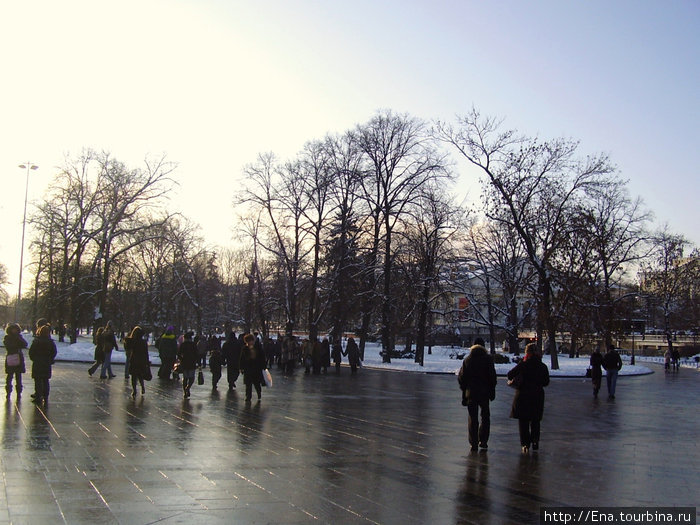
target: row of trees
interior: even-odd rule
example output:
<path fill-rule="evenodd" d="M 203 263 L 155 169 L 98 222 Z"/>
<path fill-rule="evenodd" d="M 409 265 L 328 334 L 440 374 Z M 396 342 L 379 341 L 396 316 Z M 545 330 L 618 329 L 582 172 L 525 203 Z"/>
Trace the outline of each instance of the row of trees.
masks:
<path fill-rule="evenodd" d="M 474 110 L 453 124 L 437 122 L 432 125 L 412 117 L 384 111 L 346 133 L 308 142 L 294 159 L 281 161 L 268 152 L 244 168 L 245 184 L 234 197 L 233 216 L 239 234 L 230 248 L 208 247 L 188 219 L 167 210 L 173 166 L 162 159 L 132 170 L 105 153 L 86 152 L 77 159 L 69 159 L 32 217 L 34 294 L 22 308 L 28 316 L 44 315 L 65 320 L 73 327 L 89 326 L 109 316 L 125 328 L 137 323 L 158 329 L 168 324 L 204 331 L 235 328 L 273 332 L 307 331 L 311 337 L 328 332 L 333 339 L 350 330 L 358 334 L 362 353 L 367 339 L 380 337 L 385 361 L 390 361 L 399 340 L 414 350 L 419 363 L 436 328 L 456 316 L 489 329 L 493 346 L 499 332 L 506 334 L 511 348 L 517 347 L 519 332 L 531 325 L 548 348 L 556 369 L 555 334 L 569 331 L 573 344 L 593 331 L 609 342 L 634 297 L 662 294 L 661 281 L 673 278 L 680 284 L 668 288 L 668 300 L 661 300 L 667 331 L 680 324 L 697 325 L 697 264 L 681 265 L 690 246 L 683 238 L 666 232 L 656 236 L 649 233 L 650 217 L 638 199 L 632 199 L 606 156 L 579 157 L 577 142 L 559 139 L 547 141 L 524 137 Z M 449 153 L 454 152 L 479 170 L 482 193 L 477 207 L 458 206 L 450 196 L 455 173 Z M 469 309 L 461 309 L 456 298 L 468 297 Z M 637 275 L 644 275 L 645 289 L 640 289 Z M 679 277 L 679 268 L 696 268 Z"/>

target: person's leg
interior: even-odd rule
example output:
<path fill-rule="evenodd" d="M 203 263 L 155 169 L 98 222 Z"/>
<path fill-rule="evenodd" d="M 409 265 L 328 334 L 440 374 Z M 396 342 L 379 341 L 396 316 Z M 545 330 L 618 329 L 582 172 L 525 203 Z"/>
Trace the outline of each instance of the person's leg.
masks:
<path fill-rule="evenodd" d="M 22 376 L 21 372 L 16 372 L 15 375 L 16 376 L 15 381 L 15 386 L 18 398 L 20 397 L 23 390 L 22 377 Z"/>
<path fill-rule="evenodd" d="M 615 397 L 616 385 L 618 374 L 618 370 L 613 370 L 611 376 L 609 391 L 610 395 L 614 398 Z"/>
<path fill-rule="evenodd" d="M 139 377 L 139 382 L 140 382 L 142 397 L 145 393 L 145 386 L 144 379 L 141 377 Z"/>
<path fill-rule="evenodd" d="M 476 450 L 478 447 L 478 411 L 479 407 L 477 403 L 472 403 L 467 404 L 468 416 L 468 440 L 472 450 Z"/>
<path fill-rule="evenodd" d="M 535 418 L 531 422 L 531 434 L 532 448 L 537 451 L 539 447 L 540 433 L 540 420 Z"/>
<path fill-rule="evenodd" d="M 488 399 L 480 404 L 481 412 L 481 423 L 479 427 L 479 446 L 486 449 L 490 433 L 490 405 Z"/>
<path fill-rule="evenodd" d="M 526 452 L 528 447 L 529 448 L 531 440 L 530 431 L 530 421 L 527 419 L 518 419 L 519 426 L 519 430 L 520 440 L 521 445 Z"/>
<path fill-rule="evenodd" d="M 246 401 L 250 401 L 252 396 L 252 383 L 248 382 L 245 386 L 246 386 L 246 394 L 245 399 Z"/>
<path fill-rule="evenodd" d="M 261 398 L 261 384 L 259 383 L 254 384 L 257 395 L 259 401 Z"/>
<path fill-rule="evenodd" d="M 607 371 L 606 372 L 606 381 L 608 393 L 609 397 L 613 395 L 612 388 L 612 378 L 613 372 L 609 370 Z"/>
<path fill-rule="evenodd" d="M 6 398 L 10 398 L 12 390 L 12 373 L 8 373 L 6 377 Z"/>
<path fill-rule="evenodd" d="M 136 396 L 137 379 L 135 375 L 132 374 L 131 376 L 132 394 L 132 398 L 135 398 Z"/>

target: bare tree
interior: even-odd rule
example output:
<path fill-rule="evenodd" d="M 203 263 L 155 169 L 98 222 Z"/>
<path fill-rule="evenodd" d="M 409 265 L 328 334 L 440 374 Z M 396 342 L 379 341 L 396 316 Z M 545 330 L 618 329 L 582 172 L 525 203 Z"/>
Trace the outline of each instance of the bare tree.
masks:
<path fill-rule="evenodd" d="M 372 254 L 381 242 L 382 274 L 382 287 L 381 304 L 383 361 L 389 362 L 394 345 L 391 285 L 394 255 L 392 237 L 396 225 L 411 203 L 416 202 L 422 186 L 430 181 L 448 176 L 444 158 L 437 150 L 424 125 L 420 120 L 386 111 L 379 113 L 366 124 L 357 127 L 353 134 L 359 148 L 366 158 L 365 176 L 361 179 L 362 195 L 371 211 L 374 222 L 372 226 Z M 378 250 L 371 258 L 370 263 L 377 264 L 379 255 Z"/>
<path fill-rule="evenodd" d="M 555 292 L 555 266 L 560 247 L 568 235 L 573 210 L 587 189 L 605 183 L 604 179 L 613 169 L 606 156 L 601 155 L 580 160 L 576 158 L 577 143 L 569 140 L 558 139 L 540 143 L 537 139 L 527 139 L 519 136 L 512 130 L 500 131 L 500 122 L 490 118 L 483 118 L 476 110 L 458 120 L 458 129 L 438 123 L 437 136 L 454 147 L 466 159 L 481 170 L 485 178 L 487 216 L 491 219 L 505 224 L 516 232 L 538 277 L 537 295 L 538 313 L 538 334 L 547 334 L 547 343 L 553 369 L 558 369 L 556 342 L 557 319 L 553 312 L 553 299 Z"/>

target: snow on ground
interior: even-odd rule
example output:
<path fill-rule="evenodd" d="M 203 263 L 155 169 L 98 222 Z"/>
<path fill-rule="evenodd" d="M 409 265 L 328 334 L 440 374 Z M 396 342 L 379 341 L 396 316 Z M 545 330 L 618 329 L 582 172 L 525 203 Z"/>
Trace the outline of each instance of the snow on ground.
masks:
<path fill-rule="evenodd" d="M 457 351 L 467 354 L 468 349 L 445 347 L 432 347 L 432 354 L 426 354 L 424 360 L 424 366 L 415 363 L 413 359 L 404 359 L 392 358 L 391 363 L 383 363 L 379 352 L 381 348 L 378 343 L 367 343 L 365 350 L 365 358 L 362 365 L 369 368 L 399 371 L 452 374 L 456 373 L 461 365 L 461 360 L 449 357 Z M 58 352 L 57 360 L 64 361 L 93 362 L 94 348 L 91 337 L 80 336 L 76 344 L 62 343 L 56 341 Z M 559 370 L 550 370 L 550 375 L 554 377 L 584 377 L 589 363 L 589 357 L 573 358 L 563 355 L 559 355 Z M 619 375 L 639 375 L 653 373 L 650 368 L 637 364 L 633 366 L 629 365 L 629 356 L 623 356 L 624 365 Z M 119 350 L 112 353 L 112 362 L 117 364 L 126 362 L 121 342 Z M 512 363 L 496 364 L 497 375 L 504 376 L 516 364 Z M 158 366 L 160 362 L 156 348 L 150 346 L 151 363 Z M 636 357 L 636 362 L 663 362 L 663 358 Z M 24 338 L 31 344 L 31 334 L 23 333 Z M 544 363 L 550 366 L 550 358 L 545 356 Z M 695 367 L 695 363 L 691 363 L 687 366 Z M 0 336 L 4 336 L 4 332 L 0 330 Z M 344 364 L 347 364 L 347 358 L 344 358 Z"/>

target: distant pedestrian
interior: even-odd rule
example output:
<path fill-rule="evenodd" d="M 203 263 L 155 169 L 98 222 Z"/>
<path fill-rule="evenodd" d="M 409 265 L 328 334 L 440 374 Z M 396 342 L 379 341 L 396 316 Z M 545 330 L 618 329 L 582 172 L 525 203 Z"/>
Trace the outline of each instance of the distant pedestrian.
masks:
<path fill-rule="evenodd" d="M 285 337 L 282 344 L 282 349 L 281 358 L 283 365 L 283 369 L 286 374 L 292 373 L 298 358 L 298 344 L 295 335 L 290 335 Z"/>
<path fill-rule="evenodd" d="M 593 351 L 590 358 L 591 374 L 592 383 L 593 387 L 593 393 L 594 397 L 597 397 L 601 386 L 602 378 L 602 374 L 603 356 L 600 352 L 599 348 L 596 346 Z"/>
<path fill-rule="evenodd" d="M 57 349 L 55 344 L 51 337 L 51 327 L 48 323 L 38 329 L 29 349 L 29 356 L 32 361 L 32 374 L 35 384 L 35 391 L 33 395 L 33 402 L 37 404 L 48 403 L 50 388 L 49 383 L 52 373 L 52 366 L 55 360 L 57 353 Z"/>
<path fill-rule="evenodd" d="M 7 354 L 5 360 L 6 386 L 6 395 L 9 400 L 13 387 L 13 378 L 15 381 L 16 395 L 18 400 L 23 390 L 22 378 L 22 374 L 26 371 L 23 350 L 27 348 L 28 344 L 21 334 L 21 329 L 19 325 L 15 323 L 11 323 L 6 326 L 3 341 Z"/>
<path fill-rule="evenodd" d="M 333 342 L 331 353 L 331 357 L 335 366 L 336 374 L 340 374 L 342 358 L 344 354 L 340 341 Z"/>
<path fill-rule="evenodd" d="M 177 357 L 178 345 L 174 327 L 169 325 L 157 341 L 155 345 L 159 352 L 159 356 L 161 361 L 161 365 L 158 372 L 158 377 L 162 379 L 170 379 L 170 374 L 173 373 L 173 379 L 177 379 L 177 375 L 173 371 L 173 366 Z"/>
<path fill-rule="evenodd" d="M 222 376 L 222 353 L 216 346 L 211 352 L 209 360 L 209 364 L 210 370 L 212 374 L 212 391 L 216 391 L 218 382 Z"/>
<path fill-rule="evenodd" d="M 94 349 L 94 362 L 88 370 L 89 375 L 92 376 L 97 369 L 101 366 L 104 361 L 104 354 L 102 338 L 102 334 L 104 330 L 104 327 L 99 327 L 94 333 L 93 339 Z"/>
<path fill-rule="evenodd" d="M 608 351 L 603 358 L 603 366 L 606 371 L 606 379 L 609 399 L 614 399 L 615 397 L 616 385 L 618 374 L 622 367 L 622 360 L 614 345 L 611 344 Z"/>
<path fill-rule="evenodd" d="M 131 377 L 132 393 L 132 398 L 135 398 L 137 393 L 137 382 L 141 387 L 141 396 L 145 395 L 145 380 L 150 380 L 150 366 L 148 350 L 148 344 L 144 337 L 144 330 L 139 326 L 135 326 L 132 330 L 129 336 L 125 338 L 124 343 L 125 352 L 129 352 L 130 357 L 129 362 L 129 368 L 126 375 Z"/>
<path fill-rule="evenodd" d="M 528 453 L 530 448 L 538 451 L 540 438 L 540 424 L 543 414 L 545 393 L 544 389 L 549 383 L 549 372 L 547 366 L 542 362 L 540 353 L 536 343 L 531 343 L 525 346 L 525 357 L 512 369 L 507 374 L 508 380 L 514 382 L 516 387 L 516 392 L 513 400 L 510 417 L 518 420 L 521 447 L 523 453 Z"/>
<path fill-rule="evenodd" d="M 330 344 L 328 338 L 325 336 L 321 342 L 321 370 L 323 374 L 326 374 L 329 367 L 330 367 L 331 353 Z"/>
<path fill-rule="evenodd" d="M 345 352 L 348 358 L 349 363 L 351 368 L 351 373 L 354 374 L 358 371 L 357 370 L 360 365 L 360 353 L 359 348 L 353 337 L 349 337 L 347 343 Z"/>
<path fill-rule="evenodd" d="M 190 398 L 191 393 L 190 390 L 195 380 L 195 373 L 198 366 L 199 358 L 197 347 L 193 340 L 194 333 L 190 331 L 184 334 L 184 338 L 178 350 L 178 357 L 180 364 L 179 368 L 183 378 L 183 397 L 186 399 Z"/>
<path fill-rule="evenodd" d="M 108 321 L 101 335 L 101 339 L 104 355 L 104 360 L 102 364 L 100 378 L 105 379 L 108 377 L 111 379 L 117 376 L 112 372 L 111 361 L 112 350 L 118 350 L 118 346 L 113 326 L 111 321 Z"/>
<path fill-rule="evenodd" d="M 459 384 L 462 391 L 462 404 L 467 406 L 468 412 L 468 438 L 472 451 L 477 451 L 479 447 L 487 449 L 490 430 L 490 402 L 495 399 L 497 378 L 493 359 L 485 349 L 483 339 L 477 338 L 474 345 L 470 349 L 469 355 L 464 358 L 458 377 Z M 481 411 L 481 424 L 479 424 L 479 411 Z"/>
<path fill-rule="evenodd" d="M 246 387 L 246 401 L 251 401 L 252 391 L 254 386 L 259 401 L 261 398 L 261 386 L 264 381 L 262 374 L 264 369 L 266 369 L 265 357 L 262 351 L 256 348 L 255 341 L 255 337 L 251 334 L 246 334 L 243 338 L 244 345 L 241 351 L 240 368 L 244 377 L 244 383 Z"/>
<path fill-rule="evenodd" d="M 240 372 L 241 343 L 236 336 L 235 332 L 230 332 L 228 335 L 226 340 L 222 346 L 222 350 L 221 354 L 222 358 L 222 362 L 226 365 L 228 389 L 230 392 L 236 389 L 236 380 L 238 379 Z"/>
<path fill-rule="evenodd" d="M 202 367 L 206 367 L 206 358 L 209 346 L 208 340 L 205 335 L 201 334 L 195 338 L 195 342 L 197 346 L 198 356 L 198 366 Z"/>
<path fill-rule="evenodd" d="M 670 349 L 667 348 L 664 353 L 664 366 L 665 372 L 669 372 L 671 367 L 672 354 Z"/>
<path fill-rule="evenodd" d="M 672 364 L 675 371 L 679 371 L 680 359 L 680 353 L 678 349 L 677 348 L 673 348 L 672 353 L 671 351 Z"/>

